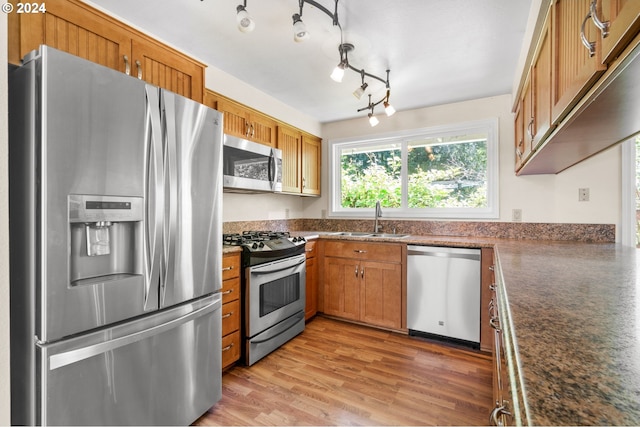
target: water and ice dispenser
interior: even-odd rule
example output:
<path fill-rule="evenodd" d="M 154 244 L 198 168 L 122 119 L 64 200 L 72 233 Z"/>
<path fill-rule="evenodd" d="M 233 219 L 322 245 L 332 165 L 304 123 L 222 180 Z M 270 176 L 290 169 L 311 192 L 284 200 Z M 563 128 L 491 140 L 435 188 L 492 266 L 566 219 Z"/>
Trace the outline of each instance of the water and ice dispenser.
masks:
<path fill-rule="evenodd" d="M 139 197 L 128 197 L 81 195 L 68 195 L 68 208 L 70 235 L 70 285 L 79 285 L 118 280 L 133 276 L 141 276 L 143 272 L 143 199 Z"/>

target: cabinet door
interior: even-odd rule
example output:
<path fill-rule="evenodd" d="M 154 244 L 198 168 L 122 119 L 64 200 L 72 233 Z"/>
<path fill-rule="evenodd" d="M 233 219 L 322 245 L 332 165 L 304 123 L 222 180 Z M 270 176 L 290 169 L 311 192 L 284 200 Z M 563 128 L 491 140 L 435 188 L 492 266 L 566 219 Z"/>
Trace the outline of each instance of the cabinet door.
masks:
<path fill-rule="evenodd" d="M 22 14 L 10 13 L 8 23 L 10 36 L 8 45 L 10 62 L 19 64 L 24 55 L 44 44 L 122 72 L 126 71 L 125 55 L 130 63 L 131 55 L 131 34 L 112 20 L 95 13 L 85 5 L 79 2 L 66 0 L 48 0 L 46 4 L 47 12 L 43 14 Z"/>
<path fill-rule="evenodd" d="M 242 138 L 247 138 L 249 131 L 249 125 L 247 116 L 247 110 L 241 106 L 232 102 L 220 98 L 217 102 L 217 110 L 224 113 L 224 133 Z"/>
<path fill-rule="evenodd" d="M 609 23 L 609 33 L 606 37 L 602 39 L 602 61 L 605 65 L 611 63 L 615 58 L 635 36 L 640 29 L 640 1 L 636 0 L 599 0 L 600 4 L 600 12 L 599 16 L 600 20 Z"/>
<path fill-rule="evenodd" d="M 309 195 L 320 195 L 321 175 L 321 139 L 310 135 L 302 134 L 302 156 L 301 160 L 302 166 L 302 193 Z"/>
<path fill-rule="evenodd" d="M 316 315 L 317 311 L 318 287 L 318 276 L 316 258 L 307 258 L 306 263 L 306 289 L 305 320 L 307 320 Z"/>
<path fill-rule="evenodd" d="M 360 265 L 358 260 L 327 257 L 324 262 L 324 313 L 348 319 L 359 320 L 360 316 Z"/>
<path fill-rule="evenodd" d="M 397 329 L 401 328 L 402 316 L 402 269 L 400 264 L 381 263 L 373 262 L 362 262 L 360 266 L 360 274 L 362 281 L 360 297 L 361 303 L 361 321 L 374 325 Z"/>
<path fill-rule="evenodd" d="M 252 111 L 249 116 L 249 139 L 255 142 L 272 147 L 276 147 L 276 122 L 267 116 Z"/>
<path fill-rule="evenodd" d="M 552 130 L 551 116 L 552 58 L 552 47 L 549 21 L 547 21 L 540 38 L 537 51 L 534 57 L 531 70 L 532 80 L 532 104 L 534 120 L 533 125 L 533 139 L 531 142 L 531 151 L 535 151 L 541 142 L 543 142 Z"/>
<path fill-rule="evenodd" d="M 204 66 L 193 61 L 177 52 L 143 39 L 136 38 L 132 39 L 132 55 L 133 61 L 131 74 L 140 78 L 152 84 L 202 103 L 203 97 Z"/>
<path fill-rule="evenodd" d="M 481 300 L 480 323 L 481 324 L 480 345 L 482 351 L 491 352 L 493 348 L 493 329 L 490 325 L 490 321 L 491 315 L 496 311 L 492 308 L 496 305 L 495 297 L 494 252 L 492 248 L 481 248 Z"/>
<path fill-rule="evenodd" d="M 282 190 L 285 192 L 300 193 L 302 189 L 300 166 L 301 162 L 301 153 L 302 145 L 300 132 L 295 129 L 285 126 L 278 126 L 277 148 L 282 150 Z"/>
<path fill-rule="evenodd" d="M 522 106 L 522 113 L 524 125 L 523 126 L 523 143 L 522 158 L 526 159 L 532 151 L 535 128 L 535 121 L 533 105 L 532 75 L 530 72 L 523 89 Z"/>
<path fill-rule="evenodd" d="M 521 99 L 517 104 L 514 123 L 515 147 L 515 171 L 517 172 L 521 167 L 524 161 L 524 126 L 523 107 L 523 103 Z"/>
<path fill-rule="evenodd" d="M 602 46 L 600 34 L 589 16 L 591 0 L 555 0 L 552 9 L 552 29 L 553 49 L 555 61 L 553 69 L 554 75 L 553 79 L 554 83 L 552 90 L 553 103 L 552 112 L 552 121 L 556 124 L 565 117 L 570 110 L 606 69 L 601 60 Z M 586 40 L 594 43 L 594 50 L 592 55 L 582 42 L 581 31 L 583 27 Z"/>

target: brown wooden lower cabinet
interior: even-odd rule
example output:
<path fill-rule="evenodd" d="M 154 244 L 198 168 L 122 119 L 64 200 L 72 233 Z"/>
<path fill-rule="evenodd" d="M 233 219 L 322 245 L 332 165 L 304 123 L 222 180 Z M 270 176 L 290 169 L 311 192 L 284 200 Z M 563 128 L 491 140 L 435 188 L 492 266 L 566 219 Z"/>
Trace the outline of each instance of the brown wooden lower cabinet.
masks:
<path fill-rule="evenodd" d="M 232 365 L 239 360 L 240 356 L 240 343 L 241 339 L 239 330 L 230 334 L 222 337 L 222 365 L 223 369 L 224 369 Z"/>
<path fill-rule="evenodd" d="M 402 245 L 390 243 L 382 243 L 327 241 L 325 244 L 323 264 L 323 309 L 325 314 L 387 328 L 399 330 L 403 327 L 403 278 Z"/>
<path fill-rule="evenodd" d="M 306 289 L 305 320 L 308 320 L 317 314 L 318 306 L 318 268 L 316 254 L 316 241 L 308 241 L 305 246 L 306 258 Z"/>
<path fill-rule="evenodd" d="M 240 359 L 241 346 L 240 327 L 241 329 L 240 269 L 241 264 L 240 257 L 240 253 L 232 253 L 223 255 L 223 266 L 222 307 L 222 369 L 227 368 Z"/>

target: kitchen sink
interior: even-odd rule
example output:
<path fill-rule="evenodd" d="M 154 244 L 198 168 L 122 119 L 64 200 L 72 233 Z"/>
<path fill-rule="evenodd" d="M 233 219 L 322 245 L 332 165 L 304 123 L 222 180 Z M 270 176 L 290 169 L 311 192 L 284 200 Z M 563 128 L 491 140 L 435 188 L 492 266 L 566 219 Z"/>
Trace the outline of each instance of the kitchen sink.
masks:
<path fill-rule="evenodd" d="M 403 238 L 409 236 L 408 234 L 381 233 L 356 232 L 335 232 L 329 234 L 334 235 L 342 236 L 359 237 L 368 237 L 389 238 Z"/>
<path fill-rule="evenodd" d="M 392 238 L 402 238 L 410 236 L 407 234 L 402 234 L 386 233 L 373 233 L 366 236 L 369 237 L 373 237 Z"/>
<path fill-rule="evenodd" d="M 330 234 L 335 235 L 346 236 L 361 237 L 367 237 L 371 236 L 372 233 L 364 232 L 336 232 Z"/>

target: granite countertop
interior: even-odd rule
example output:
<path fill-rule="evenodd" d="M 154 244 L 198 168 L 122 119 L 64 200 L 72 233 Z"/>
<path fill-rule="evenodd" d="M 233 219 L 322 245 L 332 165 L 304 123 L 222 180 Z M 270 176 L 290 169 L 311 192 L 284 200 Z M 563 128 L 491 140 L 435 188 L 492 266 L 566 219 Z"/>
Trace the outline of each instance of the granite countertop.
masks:
<path fill-rule="evenodd" d="M 640 286 L 637 251 L 633 248 L 623 248 L 614 244 L 593 244 L 570 242 L 520 241 L 498 241 L 495 246 L 505 284 L 528 411 L 529 423 L 535 425 L 640 425 Z"/>

